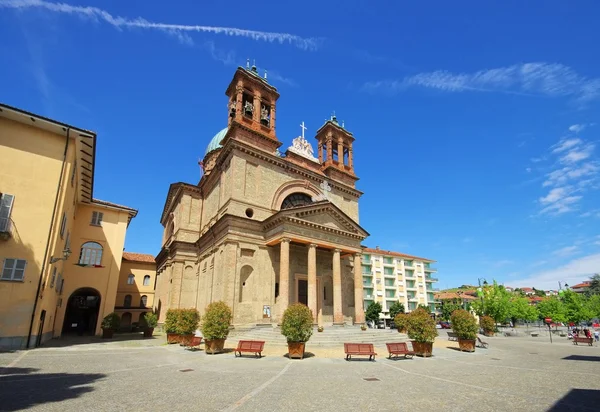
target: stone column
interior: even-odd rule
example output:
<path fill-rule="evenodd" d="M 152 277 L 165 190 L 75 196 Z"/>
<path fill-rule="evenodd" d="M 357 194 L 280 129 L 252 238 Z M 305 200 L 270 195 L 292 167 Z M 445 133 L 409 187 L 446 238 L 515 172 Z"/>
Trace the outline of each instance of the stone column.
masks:
<path fill-rule="evenodd" d="M 283 238 L 280 243 L 280 250 L 279 293 L 279 297 L 278 301 L 280 310 L 280 322 L 283 315 L 283 313 L 287 308 L 289 304 L 289 251 L 290 239 L 286 238 Z"/>
<path fill-rule="evenodd" d="M 270 117 L 271 115 L 270 122 L 270 127 L 273 132 L 274 135 L 275 131 L 275 127 L 276 109 L 276 103 L 275 101 L 271 101 L 270 106 L 271 106 L 271 110 Z"/>
<path fill-rule="evenodd" d="M 348 159 L 349 165 L 348 165 L 350 168 L 352 172 L 353 170 L 353 152 L 352 147 L 349 147 L 348 150 Z"/>
<path fill-rule="evenodd" d="M 240 80 L 236 87 L 236 120 L 240 122 L 243 115 L 242 110 L 243 112 L 243 93 L 244 89 L 243 84 Z"/>
<path fill-rule="evenodd" d="M 354 256 L 354 287 L 355 309 L 355 315 L 354 324 L 363 324 L 365 321 L 364 313 L 363 296 L 362 268 L 361 263 L 361 255 L 357 253 Z"/>
<path fill-rule="evenodd" d="M 313 314 L 313 323 L 317 324 L 317 299 L 318 293 L 317 289 L 316 266 L 316 244 L 310 244 L 308 252 L 308 306 Z"/>
<path fill-rule="evenodd" d="M 342 297 L 341 263 L 340 258 L 341 249 L 335 249 L 333 255 L 333 295 L 334 317 L 334 324 L 342 325 L 344 320 L 343 314 Z"/>
<path fill-rule="evenodd" d="M 260 123 L 261 104 L 262 100 L 260 93 L 256 93 L 254 96 L 253 103 L 253 109 L 254 107 L 253 114 L 253 118 L 254 122 Z"/>
<path fill-rule="evenodd" d="M 323 147 L 322 143 L 319 143 L 318 146 L 318 153 L 319 163 L 323 163 Z"/>
<path fill-rule="evenodd" d="M 333 146 L 332 141 L 333 137 L 331 133 L 328 133 L 326 140 L 327 156 L 326 162 L 327 161 L 332 161 L 333 159 Z"/>
<path fill-rule="evenodd" d="M 337 144 L 338 157 L 338 161 L 339 165 L 344 165 L 344 153 L 343 140 L 340 138 L 339 137 Z"/>

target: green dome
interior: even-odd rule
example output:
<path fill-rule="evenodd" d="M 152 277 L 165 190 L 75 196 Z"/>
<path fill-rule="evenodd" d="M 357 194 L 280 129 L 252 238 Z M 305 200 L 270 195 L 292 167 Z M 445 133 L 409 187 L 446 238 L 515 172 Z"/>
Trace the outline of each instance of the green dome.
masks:
<path fill-rule="evenodd" d="M 219 149 L 222 147 L 220 144 L 221 141 L 225 136 L 228 130 L 228 126 L 220 131 L 212 138 L 207 147 L 205 152 L 205 156 L 211 152 L 215 150 Z"/>

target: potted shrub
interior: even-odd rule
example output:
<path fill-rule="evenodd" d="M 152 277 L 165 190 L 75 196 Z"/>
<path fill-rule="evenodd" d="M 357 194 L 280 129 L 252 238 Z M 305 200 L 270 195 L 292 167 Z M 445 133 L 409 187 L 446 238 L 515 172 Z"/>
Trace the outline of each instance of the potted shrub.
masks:
<path fill-rule="evenodd" d="M 285 311 L 281 323 L 281 333 L 287 338 L 288 346 L 288 357 L 303 359 L 305 351 L 305 344 L 310 338 L 313 332 L 313 315 L 311 310 L 306 306 L 300 303 L 290 305 Z"/>
<path fill-rule="evenodd" d="M 478 329 L 477 321 L 470 313 L 465 310 L 461 309 L 453 312 L 451 316 L 452 330 L 456 333 L 461 351 L 474 352 Z"/>
<path fill-rule="evenodd" d="M 412 342 L 413 350 L 417 356 L 428 357 L 432 356 L 432 351 L 433 343 L 438 334 L 435 324 L 435 322 L 427 311 L 421 308 L 418 308 L 410 313 L 407 317 L 406 327 L 408 335 Z"/>
<path fill-rule="evenodd" d="M 318 332 L 322 332 L 324 331 L 324 327 L 322 326 L 318 326 L 317 330 Z"/>
<path fill-rule="evenodd" d="M 180 314 L 180 309 L 170 309 L 166 311 L 166 316 L 164 324 L 164 330 L 167 335 L 167 343 L 171 344 L 174 343 L 178 343 L 180 340 L 180 336 L 177 331 L 177 326 Z"/>
<path fill-rule="evenodd" d="M 205 340 L 205 352 L 212 354 L 219 353 L 223 351 L 225 340 L 227 337 L 229 332 L 229 328 L 232 318 L 232 311 L 223 301 L 210 303 L 205 310 L 204 318 L 201 329 Z"/>
<path fill-rule="evenodd" d="M 146 327 L 143 332 L 143 335 L 145 338 L 152 337 L 154 329 L 157 325 L 158 321 L 158 317 L 155 313 L 151 312 L 148 312 L 144 314 L 144 318 L 146 325 Z"/>
<path fill-rule="evenodd" d="M 200 322 L 200 316 L 198 312 L 194 307 L 189 309 L 180 309 L 180 310 L 177 322 L 176 331 L 180 336 L 180 344 L 184 346 L 191 346 L 192 340 Z"/>
<path fill-rule="evenodd" d="M 366 331 L 367 330 L 367 326 L 364 324 L 362 324 L 360 328 L 362 331 Z"/>
<path fill-rule="evenodd" d="M 408 315 L 404 313 L 399 313 L 394 317 L 394 322 L 396 326 L 399 333 L 406 333 L 407 329 L 408 317 Z"/>
<path fill-rule="evenodd" d="M 480 325 L 483 330 L 484 335 L 487 336 L 494 336 L 495 328 L 495 323 L 494 319 L 489 316 L 482 316 L 480 319 Z"/>
<path fill-rule="evenodd" d="M 120 319 L 119 315 L 113 312 L 107 315 L 103 320 L 101 324 L 101 327 L 103 331 L 102 337 L 108 339 L 112 338 L 115 330 L 119 329 L 120 323 Z"/>

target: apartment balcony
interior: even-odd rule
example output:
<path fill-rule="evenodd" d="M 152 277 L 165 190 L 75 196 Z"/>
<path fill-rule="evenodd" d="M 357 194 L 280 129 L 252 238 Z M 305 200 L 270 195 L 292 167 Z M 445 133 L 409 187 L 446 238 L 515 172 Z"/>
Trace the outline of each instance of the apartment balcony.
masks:
<path fill-rule="evenodd" d="M 408 284 L 404 287 L 406 288 L 404 289 L 417 290 L 417 285 L 413 285 Z"/>
<path fill-rule="evenodd" d="M 415 267 L 414 264 L 414 262 L 410 261 L 404 261 L 404 267 Z"/>
<path fill-rule="evenodd" d="M 367 283 L 363 282 L 363 288 L 368 288 L 372 289 L 374 286 L 374 284 L 372 283 Z"/>
<path fill-rule="evenodd" d="M 362 265 L 371 265 L 373 261 L 370 259 L 362 259 L 361 262 Z"/>
<path fill-rule="evenodd" d="M 438 288 L 426 288 L 426 291 L 429 292 L 438 292 L 441 290 Z"/>
<path fill-rule="evenodd" d="M 408 299 L 411 302 L 418 302 L 418 297 L 416 296 L 409 296 Z"/>
<path fill-rule="evenodd" d="M 424 272 L 433 273 L 433 272 L 437 272 L 437 268 L 430 267 L 424 266 Z"/>
<path fill-rule="evenodd" d="M 427 282 L 438 282 L 439 280 L 438 278 L 428 277 L 426 277 L 425 280 Z"/>
<path fill-rule="evenodd" d="M 371 276 L 373 275 L 370 269 L 367 271 L 363 270 L 365 269 L 363 267 L 362 275 L 365 276 Z"/>
<path fill-rule="evenodd" d="M 395 289 L 397 288 L 396 285 L 387 285 L 387 283 L 384 287 L 387 289 Z"/>
<path fill-rule="evenodd" d="M 384 277 L 393 278 L 395 279 L 397 276 L 396 274 L 392 272 L 393 273 L 385 273 L 384 271 Z"/>
<path fill-rule="evenodd" d="M 395 266 L 392 260 L 392 262 L 385 262 L 384 260 L 383 264 L 384 266 L 389 267 L 393 267 Z"/>

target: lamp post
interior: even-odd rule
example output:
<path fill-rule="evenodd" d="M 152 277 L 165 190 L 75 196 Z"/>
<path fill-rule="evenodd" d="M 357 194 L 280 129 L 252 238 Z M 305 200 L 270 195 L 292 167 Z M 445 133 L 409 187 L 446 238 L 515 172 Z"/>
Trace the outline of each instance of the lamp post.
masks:
<path fill-rule="evenodd" d="M 72 253 L 70 249 L 68 248 L 67 248 L 63 250 L 63 257 L 61 258 L 56 257 L 51 257 L 50 260 L 50 264 L 53 264 L 59 261 L 63 260 L 67 260 L 71 254 Z"/>
<path fill-rule="evenodd" d="M 484 309 L 483 288 L 482 290 L 482 279 L 483 281 L 483 285 L 485 288 L 488 284 L 487 280 L 484 279 L 486 278 L 478 278 L 478 282 L 479 286 L 478 290 L 480 293 L 480 298 L 482 306 L 482 315 L 484 315 L 485 314 Z"/>

